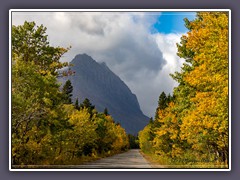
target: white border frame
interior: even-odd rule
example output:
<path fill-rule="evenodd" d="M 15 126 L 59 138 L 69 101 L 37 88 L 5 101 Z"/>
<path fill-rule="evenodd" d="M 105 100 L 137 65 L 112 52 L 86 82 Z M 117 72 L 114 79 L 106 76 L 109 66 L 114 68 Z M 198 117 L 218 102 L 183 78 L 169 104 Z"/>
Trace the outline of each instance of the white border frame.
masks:
<path fill-rule="evenodd" d="M 9 12 L 9 171 L 231 171 L 231 10 L 229 9 L 10 9 Z M 229 168 L 227 169 L 191 169 L 169 169 L 165 168 L 161 169 L 109 169 L 43 169 L 12 169 L 11 164 L 11 143 L 12 145 L 11 134 L 12 134 L 11 129 L 12 125 L 11 120 L 11 112 L 12 114 L 11 107 L 11 88 L 12 90 L 11 81 L 12 78 L 11 63 L 12 54 L 11 49 L 11 42 L 12 20 L 12 12 L 37 12 L 35 11 L 42 12 L 97 12 L 169 12 L 192 12 L 209 11 L 213 12 L 220 11 L 224 11 L 229 13 L 229 58 L 228 81 L 229 85 L 228 89 L 229 95 Z"/>

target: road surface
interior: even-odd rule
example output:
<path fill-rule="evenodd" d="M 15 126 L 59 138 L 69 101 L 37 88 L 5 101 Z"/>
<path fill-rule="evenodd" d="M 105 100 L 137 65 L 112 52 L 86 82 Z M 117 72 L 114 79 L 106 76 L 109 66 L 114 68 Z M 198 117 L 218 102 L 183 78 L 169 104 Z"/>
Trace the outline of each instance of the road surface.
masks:
<path fill-rule="evenodd" d="M 90 162 L 80 165 L 35 165 L 23 167 L 22 166 L 14 165 L 13 168 L 35 168 L 40 169 L 44 168 L 51 169 L 99 169 L 131 169 L 140 168 L 144 169 L 151 168 L 159 168 L 159 167 L 152 164 L 150 166 L 150 163 L 140 154 L 139 149 L 132 149 L 128 151 L 120 154 L 116 155 L 91 162 Z M 161 166 L 160 166 L 161 169 L 163 167 Z"/>
<path fill-rule="evenodd" d="M 98 160 L 93 162 L 87 163 L 83 165 L 76 165 L 75 168 L 107 168 L 105 169 L 115 168 L 119 169 L 126 168 L 126 169 L 133 168 L 152 168 L 148 161 L 140 154 L 140 153 L 138 149 L 132 149 L 127 152 L 119 154 L 109 157 Z"/>

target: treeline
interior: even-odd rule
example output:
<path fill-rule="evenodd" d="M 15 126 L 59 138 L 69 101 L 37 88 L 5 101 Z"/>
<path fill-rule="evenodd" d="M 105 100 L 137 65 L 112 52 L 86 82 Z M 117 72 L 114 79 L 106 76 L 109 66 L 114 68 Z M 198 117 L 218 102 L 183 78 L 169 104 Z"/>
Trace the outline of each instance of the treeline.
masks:
<path fill-rule="evenodd" d="M 67 52 L 69 48 L 55 47 L 49 45 L 46 33 L 46 28 L 42 26 L 38 26 L 33 22 L 26 22 L 22 25 L 18 26 L 12 26 L 12 96 L 11 100 L 12 108 L 11 114 L 12 120 L 12 165 L 41 165 L 64 164 L 73 164 L 82 163 L 84 160 L 107 156 L 124 151 L 129 148 L 129 144 L 128 137 L 125 131 L 119 124 L 115 123 L 111 116 L 108 114 L 107 109 L 103 112 L 98 112 L 87 98 L 80 106 L 77 99 L 74 105 L 71 99 L 72 85 L 68 80 L 60 91 L 60 85 L 57 81 L 58 72 L 57 70 L 67 66 L 68 64 L 59 61 L 63 54 Z"/>
<path fill-rule="evenodd" d="M 179 84 L 174 90 L 172 96 L 168 96 L 163 92 L 160 96 L 155 118 L 139 133 L 139 140 L 142 151 L 160 159 L 162 163 L 178 165 L 228 165 L 229 154 L 229 146 L 228 142 L 229 138 L 228 132 L 229 128 L 228 109 L 228 36 L 228 14 L 223 12 L 198 12 L 195 20 L 191 21 L 185 18 L 185 25 L 189 30 L 187 35 L 182 35 L 180 44 L 177 44 L 179 57 L 184 58 L 186 62 L 182 66 L 181 71 L 171 75 Z"/>

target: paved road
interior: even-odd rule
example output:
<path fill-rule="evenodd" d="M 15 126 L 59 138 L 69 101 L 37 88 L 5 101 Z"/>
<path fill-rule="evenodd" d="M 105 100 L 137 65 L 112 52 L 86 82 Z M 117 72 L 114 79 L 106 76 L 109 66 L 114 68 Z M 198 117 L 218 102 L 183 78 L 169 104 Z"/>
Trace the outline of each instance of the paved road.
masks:
<path fill-rule="evenodd" d="M 119 168 L 117 169 L 124 168 L 152 168 L 151 166 L 141 154 L 140 154 L 138 149 L 132 149 L 127 152 L 119 154 L 109 157 L 105 158 L 92 162 L 88 163 L 84 165 L 78 165 L 74 167 L 79 168 L 104 168 L 108 169 L 113 168 Z"/>
<path fill-rule="evenodd" d="M 152 167 L 148 161 L 141 155 L 138 149 L 132 149 L 127 152 L 119 154 L 116 155 L 91 162 L 81 165 L 60 165 L 40 166 L 42 165 L 31 166 L 31 168 L 39 168 L 60 169 L 64 168 L 69 169 L 123 169 L 148 168 L 156 168 L 153 164 Z M 13 168 L 23 168 L 25 167 L 13 166 Z M 24 168 L 28 168 L 30 167 L 26 167 Z"/>

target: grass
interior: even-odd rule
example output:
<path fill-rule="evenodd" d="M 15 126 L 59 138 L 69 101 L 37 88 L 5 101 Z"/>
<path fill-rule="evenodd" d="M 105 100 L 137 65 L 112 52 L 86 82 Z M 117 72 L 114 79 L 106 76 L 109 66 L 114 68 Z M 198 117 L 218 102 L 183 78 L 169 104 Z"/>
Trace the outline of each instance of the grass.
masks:
<path fill-rule="evenodd" d="M 186 163 L 178 161 L 174 161 L 174 159 L 170 159 L 166 157 L 162 156 L 159 156 L 155 154 L 149 153 L 144 153 L 141 151 L 140 153 L 143 155 L 146 160 L 150 162 L 151 166 L 154 168 L 159 168 L 178 169 L 223 169 L 228 169 L 228 165 L 221 163 L 220 163 L 214 162 L 216 163 L 210 162 L 212 163 L 206 162 L 190 162 Z"/>

